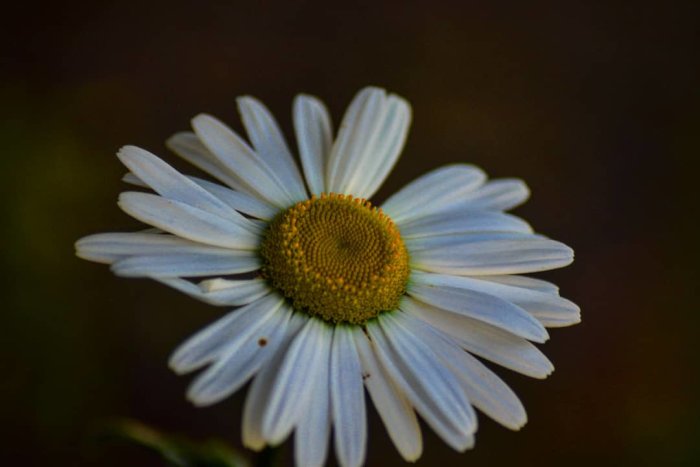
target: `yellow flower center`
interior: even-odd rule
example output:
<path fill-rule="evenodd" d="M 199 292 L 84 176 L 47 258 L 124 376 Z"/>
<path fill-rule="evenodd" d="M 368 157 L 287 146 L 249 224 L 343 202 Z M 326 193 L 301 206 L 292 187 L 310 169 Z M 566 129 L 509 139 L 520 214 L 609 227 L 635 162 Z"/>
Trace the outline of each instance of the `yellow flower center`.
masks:
<path fill-rule="evenodd" d="M 275 217 L 267 229 L 260 251 L 263 261 L 262 274 L 292 302 L 294 308 L 333 323 L 363 324 L 383 311 L 395 310 L 404 292 L 409 273 L 408 254 L 397 228 L 389 217 L 365 200 L 331 193 L 300 202 Z"/>

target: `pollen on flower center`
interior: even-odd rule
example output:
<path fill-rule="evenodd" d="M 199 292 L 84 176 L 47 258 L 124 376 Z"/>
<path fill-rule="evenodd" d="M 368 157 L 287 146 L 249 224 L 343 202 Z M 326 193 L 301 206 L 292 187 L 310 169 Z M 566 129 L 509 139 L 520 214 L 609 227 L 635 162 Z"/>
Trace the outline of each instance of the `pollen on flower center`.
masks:
<path fill-rule="evenodd" d="M 362 324 L 382 312 L 395 309 L 405 289 L 409 273 L 408 254 L 397 228 L 388 216 L 365 200 L 331 193 L 300 202 L 278 215 L 269 225 L 260 249 L 263 261 L 262 274 L 292 302 L 294 308 L 334 323 Z"/>

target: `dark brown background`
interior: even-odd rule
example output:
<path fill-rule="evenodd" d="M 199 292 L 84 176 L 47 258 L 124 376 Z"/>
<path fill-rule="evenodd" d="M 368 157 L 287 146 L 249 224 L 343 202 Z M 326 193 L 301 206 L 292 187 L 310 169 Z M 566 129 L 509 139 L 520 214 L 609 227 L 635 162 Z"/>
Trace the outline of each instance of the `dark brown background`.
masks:
<path fill-rule="evenodd" d="M 106 267 L 74 259 L 72 244 L 80 235 L 137 227 L 115 204 L 124 170 L 113 155 L 122 144 L 137 144 L 175 161 L 161 143 L 170 133 L 187 128 L 190 117 L 204 110 L 239 127 L 233 98 L 250 93 L 266 101 L 290 135 L 290 105 L 296 92 L 314 93 L 328 102 L 336 123 L 353 94 L 365 84 L 379 84 L 410 99 L 415 119 L 404 155 L 377 200 L 425 171 L 448 162 L 470 161 L 493 175 L 525 178 L 533 192 L 531 201 L 516 211 L 542 232 L 575 247 L 578 261 L 570 268 L 545 274 L 583 308 L 583 324 L 554 332 L 544 349 L 558 368 L 546 382 L 498 370 L 523 399 L 531 420 L 520 433 L 511 433 L 482 416 L 475 450 L 458 456 L 426 429 L 425 453 L 418 465 L 586 465 L 615 462 L 625 465 L 691 465 L 700 460 L 698 382 L 698 288 L 696 231 L 698 132 L 697 8 L 675 2 L 559 2 L 494 6 L 491 2 L 330 4 L 326 2 L 101 2 L 51 2 L 2 13 L 0 74 L 3 261 L 2 352 L 0 464 L 9 465 L 159 465 L 156 456 L 138 448 L 95 440 L 101 426 L 113 417 L 129 417 L 196 440 L 214 437 L 238 447 L 242 394 L 208 409 L 195 409 L 183 398 L 188 379 L 174 376 L 165 365 L 169 352 L 184 338 L 222 313 L 149 281 L 115 279 Z M 368 466 L 402 464 L 374 414 L 371 420 Z"/>

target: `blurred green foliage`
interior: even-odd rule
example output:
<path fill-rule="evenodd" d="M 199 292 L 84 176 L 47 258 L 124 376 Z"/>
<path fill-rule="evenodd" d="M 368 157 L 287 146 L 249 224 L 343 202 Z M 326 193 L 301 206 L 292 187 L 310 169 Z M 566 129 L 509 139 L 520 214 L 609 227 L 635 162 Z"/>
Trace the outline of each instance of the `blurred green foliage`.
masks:
<path fill-rule="evenodd" d="M 131 420 L 121 420 L 110 423 L 101 436 L 106 441 L 118 441 L 140 445 L 158 454 L 170 465 L 176 467 L 250 467 L 249 462 L 237 452 L 221 441 L 213 440 L 201 442 L 194 442 L 184 437 L 164 434 L 137 421 Z"/>

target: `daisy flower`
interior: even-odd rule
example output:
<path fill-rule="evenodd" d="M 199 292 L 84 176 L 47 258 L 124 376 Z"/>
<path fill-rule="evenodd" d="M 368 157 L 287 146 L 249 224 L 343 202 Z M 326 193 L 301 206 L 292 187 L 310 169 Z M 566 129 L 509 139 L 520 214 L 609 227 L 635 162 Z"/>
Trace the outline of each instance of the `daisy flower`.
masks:
<path fill-rule="evenodd" d="M 272 114 L 255 98 L 242 97 L 237 100 L 248 142 L 211 115 L 199 115 L 192 120 L 193 132 L 177 133 L 166 142 L 171 150 L 221 183 L 183 175 L 148 151 L 130 145 L 117 154 L 129 171 L 124 180 L 155 192 L 129 191 L 120 195 L 118 204 L 126 213 L 151 227 L 142 232 L 93 234 L 76 242 L 78 257 L 106 264 L 119 276 L 151 278 L 205 302 L 234 309 L 184 342 L 172 355 L 169 364 L 178 374 L 202 370 L 188 390 L 188 399 L 201 407 L 219 402 L 252 380 L 245 404 L 242 425 L 243 445 L 255 450 L 281 443 L 294 432 L 295 461 L 300 467 L 324 464 L 332 430 L 337 460 L 345 467 L 364 463 L 367 442 L 366 393 L 372 401 L 401 457 L 414 462 L 423 452 L 418 415 L 451 447 L 461 452 L 472 447 L 477 426 L 476 408 L 509 429 L 517 430 L 527 422 L 524 407 L 512 390 L 480 360 L 486 360 L 534 378 L 545 378 L 554 367 L 534 344 L 548 340 L 546 328 L 571 325 L 580 321 L 578 306 L 560 296 L 554 284 L 520 275 L 567 266 L 574 259 L 571 248 L 533 232 L 528 222 L 504 212 L 524 202 L 530 193 L 523 181 L 512 179 L 488 180 L 483 171 L 473 165 L 453 164 L 425 174 L 398 191 L 379 208 L 368 202 L 389 174 L 404 145 L 411 119 L 410 105 L 400 97 L 370 86 L 355 95 L 334 137 L 329 112 L 317 98 L 299 94 L 293 104 L 293 121 L 301 165 L 300 170 Z"/>

